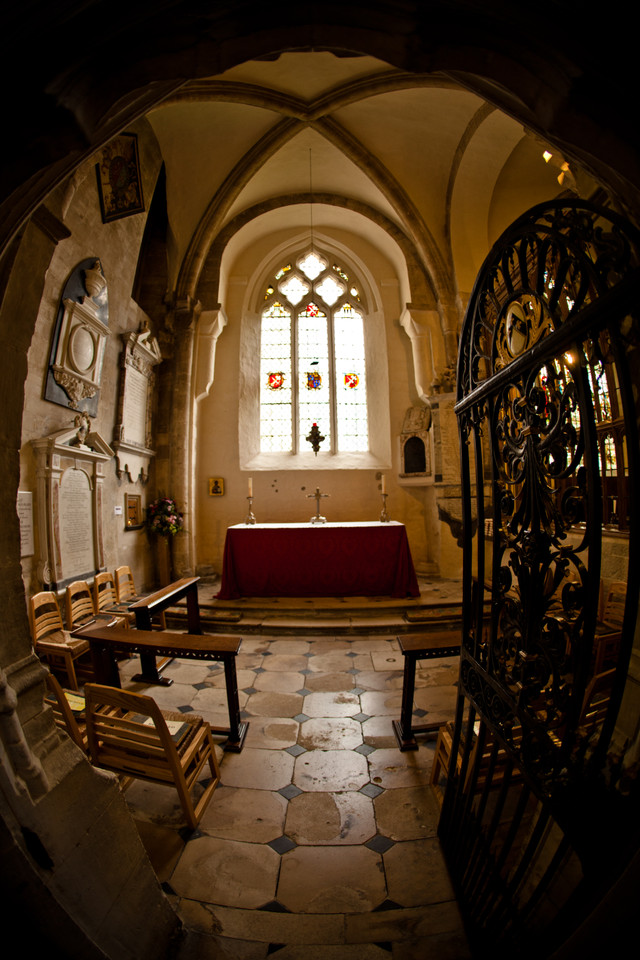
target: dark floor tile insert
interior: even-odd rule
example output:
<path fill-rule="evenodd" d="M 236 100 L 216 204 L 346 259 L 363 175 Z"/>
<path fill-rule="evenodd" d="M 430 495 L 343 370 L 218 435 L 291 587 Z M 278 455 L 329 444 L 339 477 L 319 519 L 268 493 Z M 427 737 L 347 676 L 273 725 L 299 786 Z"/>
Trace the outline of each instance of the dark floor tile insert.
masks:
<path fill-rule="evenodd" d="M 293 784 L 289 784 L 277 791 L 278 793 L 286 799 L 292 799 L 304 792 L 299 788 Z"/>
<path fill-rule="evenodd" d="M 295 757 L 307 752 L 306 748 L 305 748 L 298 744 L 291 745 L 293 746 L 285 748 L 285 752 L 286 752 Z"/>
<path fill-rule="evenodd" d="M 380 795 L 384 790 L 384 789 L 373 784 L 369 783 L 363 786 L 358 792 L 363 794 L 372 799 Z"/>
<path fill-rule="evenodd" d="M 273 849 L 276 853 L 283 854 L 297 847 L 297 843 L 285 835 L 270 841 L 267 845 Z"/>
<path fill-rule="evenodd" d="M 404 908 L 401 905 L 389 899 L 386 899 L 371 912 L 380 912 L 394 910 L 400 910 Z"/>
<path fill-rule="evenodd" d="M 395 841 L 387 837 L 381 835 L 377 835 L 367 842 L 364 845 L 375 852 L 383 854 L 388 850 L 395 845 Z"/>
<path fill-rule="evenodd" d="M 265 904 L 258 908 L 261 911 L 281 913 L 291 913 L 291 911 L 289 910 L 278 901 L 275 899 Z"/>

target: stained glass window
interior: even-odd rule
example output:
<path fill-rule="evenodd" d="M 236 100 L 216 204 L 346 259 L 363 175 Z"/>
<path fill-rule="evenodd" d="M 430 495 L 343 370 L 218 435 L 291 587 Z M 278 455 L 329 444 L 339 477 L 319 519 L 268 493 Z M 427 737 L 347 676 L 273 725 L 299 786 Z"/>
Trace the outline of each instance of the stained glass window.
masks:
<path fill-rule="evenodd" d="M 359 286 L 343 267 L 330 266 L 330 260 L 312 250 L 298 261 L 280 268 L 265 288 L 265 305 L 261 325 L 260 448 L 262 452 L 305 452 L 311 448 L 305 439 L 315 422 L 324 437 L 320 453 L 365 452 L 369 449 L 364 315 L 361 311 Z"/>
<path fill-rule="evenodd" d="M 291 418 L 292 387 L 291 376 L 291 313 L 287 306 L 276 300 L 263 311 L 261 329 L 260 431 L 261 435 L 261 450 L 275 452 L 290 452 L 293 448 L 293 436 Z"/>

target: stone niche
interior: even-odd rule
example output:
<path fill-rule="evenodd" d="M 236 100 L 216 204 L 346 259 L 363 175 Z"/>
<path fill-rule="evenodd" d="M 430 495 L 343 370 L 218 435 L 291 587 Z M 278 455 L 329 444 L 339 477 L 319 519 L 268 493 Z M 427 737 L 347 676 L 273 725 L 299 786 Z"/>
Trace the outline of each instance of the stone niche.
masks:
<path fill-rule="evenodd" d="M 37 483 L 36 500 L 38 541 L 36 574 L 45 589 L 62 590 L 73 580 L 91 578 L 104 567 L 103 522 L 103 484 L 106 464 L 114 457 L 114 451 L 99 434 L 90 432 L 90 417 L 86 413 L 77 415 L 72 428 L 58 432 L 48 437 L 31 441 L 35 453 Z"/>
<path fill-rule="evenodd" d="M 152 438 L 152 420 L 155 377 L 155 366 L 161 362 L 162 358 L 157 340 L 152 337 L 147 326 L 143 325 L 140 331 L 122 334 L 124 347 L 121 356 L 121 368 L 119 394 L 118 419 L 115 428 L 113 446 L 116 452 L 116 470 L 118 478 L 145 484 L 148 480 L 150 463 L 156 452 L 151 448 Z"/>
<path fill-rule="evenodd" d="M 400 436 L 400 468 L 399 483 L 404 486 L 425 485 L 433 482 L 431 420 L 431 409 L 427 406 L 410 407 L 405 414 L 402 432 Z"/>

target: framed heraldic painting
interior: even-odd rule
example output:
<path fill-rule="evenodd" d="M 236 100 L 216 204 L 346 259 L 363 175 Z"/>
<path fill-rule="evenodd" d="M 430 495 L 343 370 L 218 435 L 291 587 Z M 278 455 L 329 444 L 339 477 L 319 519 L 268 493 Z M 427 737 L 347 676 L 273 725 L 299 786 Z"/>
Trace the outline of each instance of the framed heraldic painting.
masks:
<path fill-rule="evenodd" d="M 96 166 L 97 179 L 102 218 L 105 223 L 144 211 L 144 206 L 139 164 L 137 137 L 133 134 L 121 134 L 113 139 L 104 147 L 101 160 Z"/>

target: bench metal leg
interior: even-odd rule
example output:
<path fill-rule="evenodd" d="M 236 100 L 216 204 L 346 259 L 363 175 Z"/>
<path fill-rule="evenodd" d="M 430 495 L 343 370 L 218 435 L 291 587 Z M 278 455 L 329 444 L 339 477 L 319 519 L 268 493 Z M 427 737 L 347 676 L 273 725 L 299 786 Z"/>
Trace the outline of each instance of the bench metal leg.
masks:
<path fill-rule="evenodd" d="M 400 721 L 392 721 L 394 733 L 399 747 L 401 751 L 414 750 L 418 749 L 416 735 L 436 735 L 444 721 L 435 721 L 415 727 L 412 722 L 414 696 L 415 690 L 415 676 L 417 661 L 423 657 L 404 652 L 403 688 Z"/>
<path fill-rule="evenodd" d="M 224 658 L 225 681 L 230 724 L 229 728 L 219 728 L 211 727 L 212 732 L 220 734 L 227 733 L 228 737 L 223 746 L 224 751 L 239 753 L 242 749 L 249 725 L 247 721 L 241 721 L 240 714 L 235 656 Z"/>

